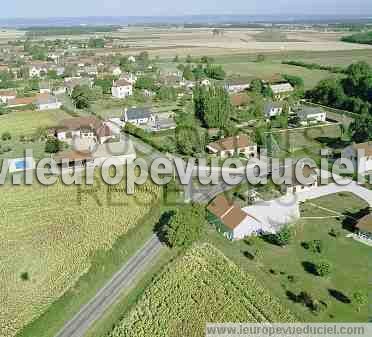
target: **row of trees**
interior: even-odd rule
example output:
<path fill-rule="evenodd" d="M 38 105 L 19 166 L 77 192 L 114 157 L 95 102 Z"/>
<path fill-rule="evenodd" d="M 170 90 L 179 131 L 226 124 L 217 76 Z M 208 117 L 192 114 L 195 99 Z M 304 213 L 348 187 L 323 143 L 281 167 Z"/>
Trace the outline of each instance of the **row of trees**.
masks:
<path fill-rule="evenodd" d="M 213 64 L 206 64 L 208 65 L 198 64 L 195 68 L 190 65 L 183 66 L 185 65 L 180 64 L 178 67 L 179 70 L 183 71 L 183 77 L 187 80 L 201 80 L 207 78 L 218 80 L 222 80 L 225 78 L 226 74 L 222 66 Z"/>
<path fill-rule="evenodd" d="M 307 98 L 311 99 L 322 104 L 349 111 L 360 114 L 370 112 L 371 108 L 372 94 L 372 69 L 366 62 L 359 62 L 348 67 L 346 71 L 346 77 L 341 79 L 327 79 L 320 82 L 314 89 L 307 92 Z"/>

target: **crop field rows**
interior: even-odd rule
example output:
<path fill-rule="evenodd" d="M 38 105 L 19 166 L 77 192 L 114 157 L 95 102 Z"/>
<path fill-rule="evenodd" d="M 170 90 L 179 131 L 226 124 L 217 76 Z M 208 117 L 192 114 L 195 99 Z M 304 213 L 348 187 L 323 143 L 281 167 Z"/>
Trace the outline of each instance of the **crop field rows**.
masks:
<path fill-rule="evenodd" d="M 209 244 L 205 244 L 193 248 L 185 255 L 169 266 L 146 291 L 134 309 L 121 322 L 112 333 L 110 337 L 135 336 L 203 336 L 205 332 L 205 322 L 282 322 L 295 321 L 295 317 L 285 309 L 272 297 L 251 277 L 242 271 L 219 251 Z"/>
<path fill-rule="evenodd" d="M 150 184 L 148 189 L 138 190 L 135 196 L 129 196 L 123 193 L 111 193 L 109 198 L 107 185 L 99 184 L 83 188 L 79 195 L 77 186 L 66 186 L 60 183 L 49 187 L 33 186 L 3 187 L 0 198 L 2 206 L 0 224 L 1 228 L 0 269 L 0 300 L 2 304 L 0 312 L 0 324 L 1 336 L 7 337 L 14 336 L 23 326 L 39 316 L 57 299 L 73 286 L 77 279 L 89 269 L 91 255 L 100 250 L 110 249 L 114 242 L 137 224 L 146 214 L 159 197 L 159 188 Z"/>

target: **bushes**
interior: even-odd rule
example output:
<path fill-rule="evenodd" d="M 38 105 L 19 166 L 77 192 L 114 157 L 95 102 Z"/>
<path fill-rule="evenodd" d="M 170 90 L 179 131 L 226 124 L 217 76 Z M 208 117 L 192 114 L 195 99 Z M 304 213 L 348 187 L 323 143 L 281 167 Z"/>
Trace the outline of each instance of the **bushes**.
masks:
<path fill-rule="evenodd" d="M 293 230 L 288 225 L 284 227 L 276 234 L 272 234 L 265 236 L 266 240 L 273 244 L 283 247 L 288 245 L 291 241 L 293 237 Z"/>
<path fill-rule="evenodd" d="M 11 136 L 10 132 L 4 132 L 1 137 L 2 140 L 4 141 L 11 140 L 12 136 Z"/>
<path fill-rule="evenodd" d="M 331 272 L 331 264 L 327 261 L 325 259 L 314 264 L 315 271 L 317 275 L 323 277 L 329 275 Z"/>
<path fill-rule="evenodd" d="M 314 63 L 308 63 L 300 61 L 295 61 L 290 60 L 286 61 L 282 61 L 282 64 L 290 65 L 295 66 L 306 68 L 312 70 L 323 70 L 328 71 L 334 73 L 345 73 L 346 71 L 344 68 L 335 66 L 329 66 L 321 65 Z"/>
<path fill-rule="evenodd" d="M 323 247 L 323 242 L 319 240 L 312 240 L 314 241 L 303 242 L 303 244 L 302 244 L 304 248 L 314 253 L 319 253 L 320 255 L 323 251 L 324 245 Z"/>

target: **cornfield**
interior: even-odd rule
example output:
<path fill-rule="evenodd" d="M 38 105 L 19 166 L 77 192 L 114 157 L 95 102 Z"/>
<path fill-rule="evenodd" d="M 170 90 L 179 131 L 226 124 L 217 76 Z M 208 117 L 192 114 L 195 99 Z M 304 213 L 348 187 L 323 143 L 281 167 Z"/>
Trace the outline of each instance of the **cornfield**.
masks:
<path fill-rule="evenodd" d="M 93 186 L 66 186 L 61 183 L 48 187 L 35 185 L 29 186 L 5 186 L 1 188 L 0 199 L 1 208 L 0 213 L 0 329 L 2 337 L 12 337 L 25 325 L 42 314 L 49 305 L 71 288 L 81 275 L 90 268 L 90 257 L 96 250 L 109 250 L 118 237 L 123 235 L 148 213 L 151 207 L 159 198 L 160 192 L 157 186 L 150 184 L 136 191 L 132 197 L 123 193 L 124 185 L 111 188 L 97 181 Z M 22 273 L 27 273 L 30 280 L 22 280 Z"/>
<path fill-rule="evenodd" d="M 250 276 L 241 270 L 216 249 L 209 244 L 192 248 L 186 255 L 170 265 L 146 291 L 133 310 L 118 325 L 112 332 L 110 337 L 151 337 L 180 336 L 197 337 L 205 336 L 205 323 L 212 322 L 294 322 L 295 318 L 274 298 Z"/>

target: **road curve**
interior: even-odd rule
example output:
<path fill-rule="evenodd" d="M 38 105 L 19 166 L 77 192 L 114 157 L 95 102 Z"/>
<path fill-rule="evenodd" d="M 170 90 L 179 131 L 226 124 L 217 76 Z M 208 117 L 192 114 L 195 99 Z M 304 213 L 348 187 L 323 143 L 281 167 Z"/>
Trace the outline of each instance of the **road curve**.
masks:
<path fill-rule="evenodd" d="M 140 273 L 156 258 L 162 248 L 162 245 L 155 234 L 134 256 L 130 258 L 126 265 L 122 267 L 102 289 L 97 293 L 93 299 L 89 302 L 69 321 L 68 321 L 56 336 L 57 337 L 83 337 L 93 323 L 103 316 L 104 312 L 117 300 L 124 289 L 131 285 L 131 284 Z"/>

